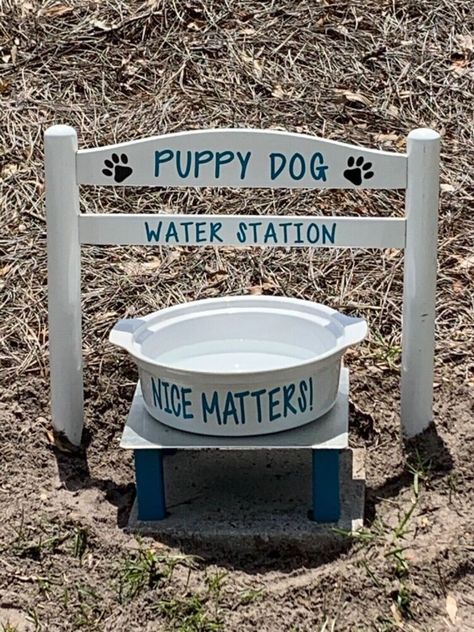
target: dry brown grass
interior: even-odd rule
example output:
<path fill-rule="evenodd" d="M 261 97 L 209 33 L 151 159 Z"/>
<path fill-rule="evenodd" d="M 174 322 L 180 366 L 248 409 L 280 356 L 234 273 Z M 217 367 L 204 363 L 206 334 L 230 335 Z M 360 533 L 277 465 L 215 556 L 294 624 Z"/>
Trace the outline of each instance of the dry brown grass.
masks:
<path fill-rule="evenodd" d="M 35 480 L 55 495 L 51 458 L 44 432 L 48 425 L 45 219 L 44 223 L 43 132 L 51 124 L 63 122 L 77 127 L 81 147 L 97 146 L 155 134 L 203 127 L 237 126 L 286 129 L 402 152 L 407 133 L 415 127 L 430 126 L 443 133 L 437 325 L 436 389 L 437 426 L 463 485 L 458 490 L 464 508 L 472 501 L 469 389 L 473 387 L 473 14 L 470 0 L 368 0 L 367 2 L 214 0 L 36 2 L 35 0 L 0 0 L 0 201 L 2 226 L 0 270 L 2 399 L 8 420 L 0 453 L 13 488 L 6 485 L 0 500 L 13 525 L 22 511 L 38 511 Z M 364 439 L 369 448 L 369 512 L 384 515 L 385 507 L 376 500 L 402 466 L 403 456 L 395 450 L 403 255 L 395 251 L 91 248 L 83 249 L 84 355 L 89 437 L 89 465 L 95 477 L 113 477 L 117 467 L 121 472 L 116 482 L 132 480 L 128 460 L 114 446 L 133 389 L 134 368 L 105 340 L 117 318 L 189 299 L 261 291 L 314 299 L 367 317 L 372 336 L 348 358 L 354 371 L 352 400 L 354 441 Z M 82 204 L 89 211 L 141 212 L 165 209 L 190 213 L 401 214 L 404 201 L 399 193 L 343 193 L 326 191 L 99 189 L 84 187 Z M 413 602 L 416 627 L 407 629 L 443 629 L 443 589 L 432 589 L 433 576 L 427 570 L 447 553 L 442 547 L 415 568 L 420 588 Z M 374 589 L 374 603 L 366 611 L 363 579 L 353 579 L 363 592 L 358 595 L 348 579 L 339 579 L 354 595 L 353 613 L 340 620 L 336 629 L 382 629 L 384 618 L 394 618 L 386 588 Z M 310 613 L 294 620 L 287 614 L 288 629 L 315 629 L 325 616 L 346 612 L 344 599 L 329 593 L 326 610 L 315 599 Z M 286 597 L 260 607 L 262 630 L 276 630 Z M 442 474 L 426 505 L 438 507 L 446 503 L 446 480 Z M 446 569 L 448 587 L 461 585 L 467 575 Z M 228 629 L 254 629 L 242 614 Z M 451 532 L 447 551 L 467 552 Z M 97 556 L 107 556 L 107 546 L 98 527 Z M 104 612 L 116 622 L 115 605 L 104 596 Z M 57 615 L 45 605 L 44 620 L 56 625 Z M 132 610 L 122 615 L 127 626 L 137 625 Z M 464 534 L 470 525 L 466 515 L 455 527 Z M 23 474 L 29 464 L 42 464 L 44 470 Z M 308 579 L 317 595 L 321 588 L 316 577 Z M 436 514 L 442 538 L 444 515 Z M 97 569 L 94 582 L 106 581 Z M 381 573 L 385 587 L 391 576 Z M 1 579 L 8 586 L 8 572 Z"/>

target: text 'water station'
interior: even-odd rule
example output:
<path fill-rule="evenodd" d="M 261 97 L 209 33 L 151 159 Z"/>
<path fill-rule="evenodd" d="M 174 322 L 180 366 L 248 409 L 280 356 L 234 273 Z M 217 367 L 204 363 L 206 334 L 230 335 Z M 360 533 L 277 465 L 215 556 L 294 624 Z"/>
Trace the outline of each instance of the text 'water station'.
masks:
<path fill-rule="evenodd" d="M 406 437 L 420 433 L 432 418 L 435 272 L 439 168 L 439 134 L 428 129 L 415 130 L 408 136 L 407 153 L 399 154 L 359 147 L 306 135 L 268 130 L 217 129 L 169 134 L 106 147 L 78 150 L 76 132 L 68 126 L 54 126 L 45 133 L 48 236 L 48 273 L 52 416 L 55 428 L 78 446 L 83 428 L 83 402 L 80 267 L 80 244 L 170 246 L 279 246 L 329 248 L 405 248 L 401 393 L 401 430 Z M 279 296 L 235 296 L 193 301 L 117 322 L 110 334 L 110 341 L 128 352 L 137 366 L 139 379 L 120 445 L 134 451 L 137 495 L 136 508 L 138 524 L 166 520 L 171 513 L 166 507 L 163 454 L 173 450 L 221 449 L 226 450 L 308 449 L 312 456 L 311 518 L 317 523 L 347 523 L 348 511 L 342 500 L 351 481 L 341 473 L 340 454 L 348 451 L 348 372 L 342 362 L 345 349 L 362 341 L 368 330 L 364 320 L 311 301 Z M 126 214 L 91 214 L 79 212 L 79 186 L 89 184 L 110 186 L 320 188 L 347 189 L 406 189 L 405 217 L 349 217 L 244 215 Z"/>

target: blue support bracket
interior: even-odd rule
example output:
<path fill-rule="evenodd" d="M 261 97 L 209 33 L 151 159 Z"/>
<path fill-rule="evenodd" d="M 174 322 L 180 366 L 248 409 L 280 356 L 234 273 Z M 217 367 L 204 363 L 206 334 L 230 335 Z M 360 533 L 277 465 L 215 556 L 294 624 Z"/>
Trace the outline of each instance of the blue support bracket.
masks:
<path fill-rule="evenodd" d="M 166 509 L 164 487 L 163 458 L 162 450 L 158 449 L 134 449 L 135 466 L 136 490 L 138 510 L 138 520 L 145 521 L 155 521 L 164 519 L 166 516 Z"/>
<path fill-rule="evenodd" d="M 312 519 L 319 523 L 326 523 L 337 522 L 340 517 L 340 482 L 339 461 L 340 451 L 336 449 L 332 450 L 326 449 L 312 449 L 312 495 L 313 504 Z"/>

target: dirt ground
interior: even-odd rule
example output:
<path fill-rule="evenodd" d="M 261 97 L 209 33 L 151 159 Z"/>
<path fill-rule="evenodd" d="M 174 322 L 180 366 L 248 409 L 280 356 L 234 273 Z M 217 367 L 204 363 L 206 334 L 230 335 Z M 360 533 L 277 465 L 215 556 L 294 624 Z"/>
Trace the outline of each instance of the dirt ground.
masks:
<path fill-rule="evenodd" d="M 44 630 L 314 631 L 409 631 L 474 630 L 473 432 L 473 141 L 474 19 L 471 0 L 369 0 L 365 2 L 290 0 L 259 2 L 225 0 L 73 1 L 0 0 L 0 157 L 1 259 L 0 629 L 5 631 Z M 394 151 L 404 151 L 408 130 L 429 125 L 443 134 L 436 348 L 435 423 L 421 438 L 402 448 L 398 438 L 402 253 L 394 251 L 200 249 L 83 248 L 83 285 L 86 418 L 85 449 L 70 455 L 53 441 L 49 413 L 43 154 L 42 134 L 49 125 L 61 122 L 76 126 L 82 148 L 192 128 L 233 126 L 287 129 Z M 117 319 L 194 298 L 262 292 L 317 300 L 368 319 L 370 338 L 346 357 L 351 370 L 351 442 L 367 449 L 366 526 L 341 555 L 315 558 L 295 551 L 266 551 L 250 556 L 188 550 L 124 532 L 134 494 L 132 457 L 117 446 L 136 379 L 136 368 L 106 338 Z M 401 215 L 402 194 L 268 191 L 123 189 L 83 187 L 83 208 L 89 211 L 271 212 L 358 215 Z"/>

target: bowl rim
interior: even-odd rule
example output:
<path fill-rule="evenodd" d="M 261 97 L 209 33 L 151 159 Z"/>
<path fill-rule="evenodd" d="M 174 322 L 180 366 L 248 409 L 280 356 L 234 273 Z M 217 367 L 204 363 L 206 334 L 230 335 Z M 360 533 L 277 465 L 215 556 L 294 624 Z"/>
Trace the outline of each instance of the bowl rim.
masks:
<path fill-rule="evenodd" d="M 242 383 L 258 376 L 260 382 L 268 375 L 269 382 L 283 374 L 305 371 L 311 365 L 317 365 L 321 369 L 332 361 L 336 362 L 347 347 L 354 343 L 343 344 L 344 326 L 334 317 L 341 313 L 328 306 L 307 300 L 276 296 L 260 296 L 239 295 L 239 296 L 202 299 L 195 301 L 190 301 L 158 310 L 136 320 L 141 322 L 131 334 L 131 343 L 126 350 L 134 358 L 139 366 L 144 367 L 151 374 L 162 372 L 180 377 L 186 377 L 190 383 L 198 379 L 205 380 L 211 378 Z M 201 313 L 203 315 L 214 306 L 215 310 L 238 309 L 239 302 L 242 309 L 250 308 L 251 304 L 255 303 L 254 309 L 260 303 L 263 309 L 269 309 L 271 303 L 275 303 L 275 311 L 298 313 L 297 306 L 306 307 L 306 311 L 301 311 L 298 317 L 311 320 L 308 315 L 312 311 L 320 318 L 326 318 L 329 323 L 333 323 L 341 333 L 334 338 L 340 342 L 330 349 L 320 354 L 291 365 L 270 369 L 265 368 L 248 371 L 237 371 L 221 372 L 213 370 L 194 370 L 181 368 L 158 362 L 136 349 L 134 343 L 136 336 L 145 328 L 151 325 L 150 321 L 158 318 L 165 320 L 167 316 L 171 316 L 169 323 L 180 318 L 179 312 L 185 312 L 182 316 L 188 319 Z M 200 312 L 198 308 L 205 305 L 210 307 Z M 250 305 L 241 305 L 248 302 Z"/>

